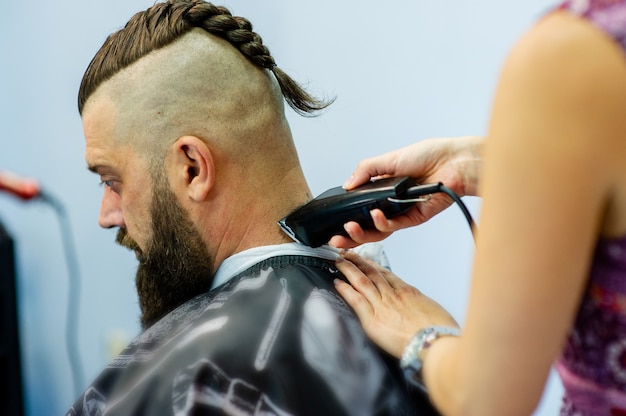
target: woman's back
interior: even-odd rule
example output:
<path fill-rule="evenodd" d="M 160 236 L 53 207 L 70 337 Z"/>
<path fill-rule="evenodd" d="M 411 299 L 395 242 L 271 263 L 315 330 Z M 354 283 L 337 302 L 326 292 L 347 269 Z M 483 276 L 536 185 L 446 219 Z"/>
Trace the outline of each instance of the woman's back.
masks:
<path fill-rule="evenodd" d="M 566 392 L 562 411 L 562 415 L 591 414 L 614 414 L 616 409 L 626 410 L 626 236 L 618 239 L 601 239 L 598 244 L 594 258 L 589 280 L 574 327 L 568 338 L 563 354 L 556 364 Z"/>
<path fill-rule="evenodd" d="M 562 415 L 589 414 L 611 414 L 626 410 L 626 234 L 621 233 L 622 216 L 626 215 L 619 200 L 625 186 L 624 175 L 616 175 L 614 208 L 607 210 L 607 218 L 601 226 L 603 237 L 599 239 L 592 262 L 589 280 L 585 289 L 574 327 L 569 335 L 563 354 L 557 363 L 557 368 L 561 376 L 566 393 L 562 410 Z M 613 39 L 622 50 L 626 67 L 626 2 L 611 0 L 566 1 L 561 8 L 585 19 Z M 616 84 L 625 82 L 616 78 Z M 626 146 L 626 136 L 622 143 Z M 626 158 L 622 163 L 626 167 Z"/>
<path fill-rule="evenodd" d="M 624 36 L 626 29 L 626 0 L 568 1 L 542 18 L 517 43 L 506 60 L 496 90 L 486 140 L 478 142 L 462 137 L 458 143 L 435 141 L 413 145 L 360 163 L 353 176 L 358 178 L 410 172 L 411 176 L 452 180 L 459 189 L 467 189 L 465 162 L 479 155 L 478 194 L 483 197 L 477 237 L 469 302 L 463 331 L 460 337 L 442 336 L 432 343 L 420 343 L 426 331 L 440 331 L 439 326 L 450 326 L 450 316 L 424 295 L 385 270 L 373 270 L 362 260 L 349 255 L 350 264 L 337 264 L 352 285 L 339 282 L 336 287 L 359 313 L 371 333 L 399 357 L 396 345 L 417 345 L 406 350 L 406 364 L 411 357 L 418 363 L 417 378 L 427 387 L 430 398 L 443 414 L 484 415 L 488 414 L 531 415 L 539 401 L 551 367 L 558 356 L 567 396 L 563 414 L 626 414 L 626 342 L 626 198 L 626 60 Z M 424 210 L 396 219 L 374 218 L 378 230 L 383 233 L 421 223 L 430 216 Z M 365 241 L 372 236 L 353 226 L 350 236 L 354 241 Z"/>

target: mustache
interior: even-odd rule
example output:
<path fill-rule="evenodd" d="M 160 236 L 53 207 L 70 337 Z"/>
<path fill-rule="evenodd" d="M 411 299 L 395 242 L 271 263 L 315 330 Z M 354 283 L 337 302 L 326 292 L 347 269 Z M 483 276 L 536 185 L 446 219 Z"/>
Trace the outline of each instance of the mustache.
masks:
<path fill-rule="evenodd" d="M 116 238 L 116 243 L 130 250 L 135 251 L 141 253 L 141 250 L 136 241 L 129 236 L 125 228 L 119 228 Z"/>

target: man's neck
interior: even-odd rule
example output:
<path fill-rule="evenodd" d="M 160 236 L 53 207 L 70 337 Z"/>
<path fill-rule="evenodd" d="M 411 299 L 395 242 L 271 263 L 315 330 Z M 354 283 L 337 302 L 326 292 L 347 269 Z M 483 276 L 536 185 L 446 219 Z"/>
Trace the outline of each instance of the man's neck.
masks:
<path fill-rule="evenodd" d="M 215 270 L 227 258 L 235 254 L 254 247 L 274 245 L 293 242 L 291 238 L 279 228 L 278 221 L 289 213 L 310 200 L 311 196 L 309 188 L 298 168 L 264 191 L 260 189 L 253 191 L 239 193 L 241 201 L 247 201 L 247 203 L 235 203 L 236 196 L 231 195 L 229 204 L 222 205 L 229 208 L 224 210 L 221 214 L 212 212 L 213 219 L 219 219 L 219 224 L 210 228 L 212 232 L 207 243 L 215 255 L 214 262 Z M 215 232 L 220 229 L 219 235 Z M 256 196 L 250 199 L 250 195 Z"/>

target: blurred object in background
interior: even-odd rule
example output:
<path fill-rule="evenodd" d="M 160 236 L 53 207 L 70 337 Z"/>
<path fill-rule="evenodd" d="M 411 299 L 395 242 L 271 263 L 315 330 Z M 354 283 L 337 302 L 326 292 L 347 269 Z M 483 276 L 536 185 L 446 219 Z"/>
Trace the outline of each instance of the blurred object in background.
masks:
<path fill-rule="evenodd" d="M 37 180 L 23 177 L 8 171 L 0 171 L 0 191 L 7 192 L 25 201 L 36 199 L 47 204 L 53 208 L 58 218 L 61 229 L 63 243 L 68 271 L 69 284 L 66 323 L 66 345 L 75 393 L 76 396 L 82 391 L 83 372 L 78 345 L 78 333 L 79 303 L 80 280 L 78 268 L 78 263 L 75 252 L 69 218 L 61 201 L 44 191 Z M 11 297 L 12 307 L 17 308 L 17 296 L 15 292 L 15 276 L 12 280 L 12 292 L 6 297 Z M 11 239 L 12 273 L 10 274 L 15 275 L 15 271 L 12 246 L 13 246 Z M 4 268 L 4 262 L 0 257 L 0 268 Z M 10 317 L 17 317 L 17 311 L 8 315 Z M 18 327 L 17 318 L 14 324 L 17 333 Z M 3 344 L 0 343 L 0 354 L 3 353 Z M 0 296 L 0 302 L 3 302 L 3 296 Z M 0 370 L 5 371 L 4 365 Z M 0 400 L 0 404 L 5 403 Z M 5 230 L 4 234 L 8 235 Z"/>
<path fill-rule="evenodd" d="M 9 416 L 20 416 L 24 414 L 23 392 L 22 385 L 22 371 L 18 324 L 16 278 L 13 239 L 0 222 L 0 359 L 0 403 L 2 407 L 2 414 Z"/>
<path fill-rule="evenodd" d="M 0 190 L 10 193 L 24 200 L 29 200 L 40 195 L 40 187 L 37 181 L 30 179 L 21 177 L 5 171 L 0 171 Z"/>

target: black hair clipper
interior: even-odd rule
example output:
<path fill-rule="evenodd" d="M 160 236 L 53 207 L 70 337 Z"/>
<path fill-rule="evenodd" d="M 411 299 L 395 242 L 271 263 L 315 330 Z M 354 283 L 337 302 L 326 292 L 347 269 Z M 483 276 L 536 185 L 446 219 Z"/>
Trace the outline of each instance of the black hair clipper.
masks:
<path fill-rule="evenodd" d="M 313 247 L 317 247 L 327 243 L 333 235 L 347 235 L 343 227 L 346 222 L 355 221 L 359 223 L 363 229 L 373 229 L 374 225 L 370 215 L 371 210 L 377 208 L 382 210 L 388 218 L 396 217 L 408 211 L 417 202 L 429 200 L 426 196 L 434 193 L 441 192 L 441 183 L 433 184 L 419 185 L 412 179 L 408 177 L 400 177 L 375 180 L 349 191 L 339 187 L 331 188 L 314 199 L 291 213 L 278 222 L 281 228 L 292 238 L 297 242 Z"/>

